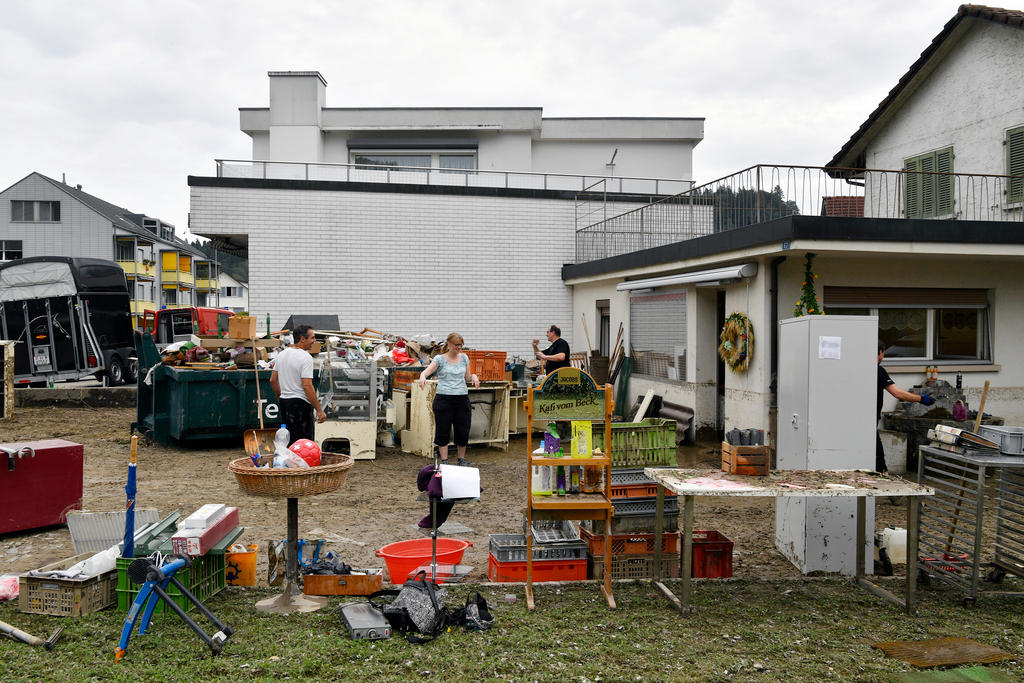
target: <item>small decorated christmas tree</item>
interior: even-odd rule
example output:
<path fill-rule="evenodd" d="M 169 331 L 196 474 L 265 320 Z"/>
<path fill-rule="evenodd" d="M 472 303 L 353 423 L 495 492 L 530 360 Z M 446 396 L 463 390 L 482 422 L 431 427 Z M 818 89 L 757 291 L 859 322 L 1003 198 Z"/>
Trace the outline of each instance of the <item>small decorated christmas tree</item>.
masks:
<path fill-rule="evenodd" d="M 812 264 L 815 254 L 807 252 L 805 260 L 805 269 L 804 278 L 801 287 L 801 297 L 797 302 L 793 312 L 794 317 L 799 317 L 805 315 L 815 315 L 824 313 L 817 300 L 814 282 L 819 276 L 812 272 Z"/>

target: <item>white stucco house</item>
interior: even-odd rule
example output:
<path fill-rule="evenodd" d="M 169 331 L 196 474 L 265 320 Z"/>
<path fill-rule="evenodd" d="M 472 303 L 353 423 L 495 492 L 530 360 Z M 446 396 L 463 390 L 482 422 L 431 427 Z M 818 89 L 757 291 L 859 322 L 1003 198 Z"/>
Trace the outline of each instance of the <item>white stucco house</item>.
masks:
<path fill-rule="evenodd" d="M 71 185 L 34 172 L 0 192 L 0 261 L 37 256 L 67 256 L 101 258 L 116 261 L 125 272 L 132 295 L 131 308 L 133 323 L 138 324 L 147 310 L 155 310 L 161 306 L 196 305 L 200 298 L 216 306 L 218 265 L 201 252 L 175 236 L 174 226 L 159 219 L 136 213 L 83 191 L 81 185 Z"/>
<path fill-rule="evenodd" d="M 976 408 L 984 381 L 991 380 L 985 411 L 1005 417 L 1007 424 L 1024 425 L 1024 366 L 1018 350 L 1024 335 L 1024 236 L 1024 92 L 1007 81 L 1024 70 L 1024 13 L 964 4 L 826 167 L 756 166 L 719 181 L 587 227 L 577 234 L 577 252 L 586 256 L 563 268 L 563 281 L 573 289 L 574 337 L 581 337 L 580 314 L 609 310 L 613 328 L 621 322 L 635 363 L 629 391 L 634 398 L 653 386 L 665 399 L 696 408 L 695 427 L 713 430 L 751 427 L 775 430 L 778 321 L 790 317 L 804 281 L 805 256 L 812 252 L 817 297 L 828 313 L 878 315 L 879 337 L 888 344 L 886 367 L 899 385 L 907 388 L 923 380 L 926 366 L 938 366 L 939 377 L 950 381 L 961 371 L 969 402 Z M 753 323 L 755 343 L 749 368 L 741 374 L 727 370 L 718 357 L 719 334 L 727 315 L 743 312 Z M 676 235 L 674 242 L 639 251 L 627 246 L 651 232 Z M 842 386 L 817 400 L 843 402 Z"/>
<path fill-rule="evenodd" d="M 190 229 L 225 249 L 248 254 L 251 310 L 283 324 L 291 314 L 335 314 L 345 329 L 369 327 L 399 334 L 461 332 L 470 346 L 527 354 L 551 323 L 561 326 L 570 342 L 582 347 L 584 337 L 572 338 L 572 295 L 559 276 L 562 265 L 575 261 L 575 228 L 692 186 L 692 149 L 704 138 L 702 118 L 548 118 L 540 107 L 496 108 L 375 108 L 327 107 L 325 79 L 317 72 L 269 72 L 269 106 L 240 109 L 240 130 L 252 138 L 252 159 L 217 161 L 214 176 L 191 176 Z"/>
<path fill-rule="evenodd" d="M 220 278 L 221 289 L 220 293 L 219 306 L 237 312 L 248 311 L 249 308 L 248 283 L 240 281 L 235 278 L 226 272 L 222 272 Z"/>

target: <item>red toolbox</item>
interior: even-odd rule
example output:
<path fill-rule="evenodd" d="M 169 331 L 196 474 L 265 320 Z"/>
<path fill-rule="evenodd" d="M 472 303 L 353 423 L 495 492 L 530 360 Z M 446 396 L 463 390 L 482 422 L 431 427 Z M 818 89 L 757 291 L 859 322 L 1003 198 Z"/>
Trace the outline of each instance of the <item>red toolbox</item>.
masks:
<path fill-rule="evenodd" d="M 0 443 L 0 534 L 66 523 L 67 511 L 82 509 L 84 446 L 59 439 L 39 441 Z"/>

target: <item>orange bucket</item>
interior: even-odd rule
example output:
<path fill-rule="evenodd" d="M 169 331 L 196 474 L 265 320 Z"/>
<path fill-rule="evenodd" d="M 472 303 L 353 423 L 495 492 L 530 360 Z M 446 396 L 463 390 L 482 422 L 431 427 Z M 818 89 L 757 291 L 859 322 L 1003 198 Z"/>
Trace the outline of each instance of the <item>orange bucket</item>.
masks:
<path fill-rule="evenodd" d="M 256 566 L 258 545 L 250 544 L 245 551 L 226 552 L 225 557 L 225 581 L 227 585 L 244 586 L 251 587 L 256 585 Z"/>

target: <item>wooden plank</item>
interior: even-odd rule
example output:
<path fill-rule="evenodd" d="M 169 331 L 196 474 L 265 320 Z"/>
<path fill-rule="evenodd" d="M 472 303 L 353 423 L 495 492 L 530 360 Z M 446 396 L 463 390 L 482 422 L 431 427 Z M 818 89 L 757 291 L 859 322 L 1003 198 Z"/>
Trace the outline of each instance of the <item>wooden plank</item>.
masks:
<path fill-rule="evenodd" d="M 201 344 L 202 348 L 211 349 L 216 349 L 239 346 L 265 348 L 275 348 L 281 345 L 280 340 L 274 339 L 259 339 L 255 340 L 233 339 L 221 338 L 223 339 L 201 339 Z"/>

